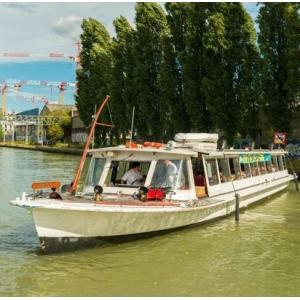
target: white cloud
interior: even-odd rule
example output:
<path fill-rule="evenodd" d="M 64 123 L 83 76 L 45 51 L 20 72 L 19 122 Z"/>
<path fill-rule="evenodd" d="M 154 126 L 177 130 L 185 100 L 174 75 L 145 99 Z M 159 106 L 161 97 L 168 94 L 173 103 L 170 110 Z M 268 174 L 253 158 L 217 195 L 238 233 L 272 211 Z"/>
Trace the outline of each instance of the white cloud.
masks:
<path fill-rule="evenodd" d="M 1 58 L 1 53 L 6 52 L 26 52 L 46 55 L 51 52 L 58 52 L 73 56 L 76 52 L 74 42 L 79 40 L 81 29 L 80 25 L 83 18 L 94 18 L 102 22 L 112 36 L 114 35 L 113 19 L 121 15 L 125 16 L 131 24 L 134 24 L 135 12 L 135 2 L 55 2 L 36 2 L 32 3 L 24 2 L 12 2 L 8 3 L 0 3 L 0 34 L 1 38 L 0 49 L 0 62 L 5 59 Z M 257 13 L 257 8 L 255 3 L 244 3 L 246 8 L 254 18 Z"/>
<path fill-rule="evenodd" d="M 81 31 L 81 27 L 80 27 L 82 20 L 82 18 L 78 16 L 74 15 L 69 15 L 71 16 L 64 17 L 60 17 L 56 22 L 52 24 L 53 31 L 58 34 L 75 42 L 79 40 L 79 38 Z"/>

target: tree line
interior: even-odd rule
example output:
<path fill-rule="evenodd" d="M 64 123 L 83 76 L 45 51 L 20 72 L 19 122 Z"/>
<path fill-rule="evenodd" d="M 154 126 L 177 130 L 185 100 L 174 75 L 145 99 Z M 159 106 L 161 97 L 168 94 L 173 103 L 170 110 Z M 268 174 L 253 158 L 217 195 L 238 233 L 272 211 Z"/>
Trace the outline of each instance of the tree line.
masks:
<path fill-rule="evenodd" d="M 111 142 L 119 142 L 128 135 L 131 125 L 133 107 L 135 107 L 134 138 L 161 141 L 171 140 L 176 132 L 220 132 L 230 145 L 237 136 L 255 139 L 260 132 L 259 121 L 262 116 L 266 117 L 272 130 L 289 132 L 291 118 L 299 100 L 300 74 L 300 52 L 299 43 L 300 23 L 298 3 L 260 3 L 257 21 L 258 35 L 255 29 L 254 22 L 241 3 L 166 3 L 164 7 L 157 3 L 138 3 L 135 7 L 135 25 L 130 24 L 123 15 L 115 19 L 114 24 L 116 35 L 112 38 L 103 24 L 92 18 L 84 19 L 82 23 L 80 67 L 77 71 L 78 88 L 76 98 L 76 102 L 81 118 L 87 127 L 90 123 L 96 107 L 107 94 L 112 96 L 102 121 L 107 122 L 111 119 L 116 126 L 111 133 Z M 101 128 L 98 133 L 105 137 L 105 131 Z"/>

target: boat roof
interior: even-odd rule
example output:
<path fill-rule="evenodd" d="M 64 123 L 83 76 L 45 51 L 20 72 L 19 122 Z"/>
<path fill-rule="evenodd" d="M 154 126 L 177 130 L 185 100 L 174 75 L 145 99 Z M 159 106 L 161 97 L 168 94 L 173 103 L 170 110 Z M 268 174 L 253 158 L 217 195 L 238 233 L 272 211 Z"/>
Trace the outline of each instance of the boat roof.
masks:
<path fill-rule="evenodd" d="M 189 148 L 174 148 L 162 147 L 158 148 L 152 147 L 130 148 L 123 145 L 119 145 L 121 146 L 98 148 L 89 150 L 89 153 L 93 154 L 107 152 L 120 152 L 143 153 L 153 153 L 168 154 L 184 156 L 189 156 L 196 157 L 200 154 L 202 154 L 213 157 L 230 156 L 235 156 L 243 154 L 249 154 L 254 155 L 271 153 L 276 155 L 277 154 L 283 154 L 287 152 L 282 149 L 271 150 L 267 149 L 256 149 L 252 150 L 238 149 L 229 150 L 229 149 L 222 150 L 206 151 L 194 151 Z"/>
<path fill-rule="evenodd" d="M 116 151 L 117 152 L 121 152 L 142 153 L 154 153 L 171 154 L 189 156 L 197 156 L 198 154 L 197 152 L 193 151 L 190 149 L 182 149 L 174 148 L 170 149 L 162 147 L 160 148 L 151 147 L 135 148 L 130 148 L 126 147 L 123 145 L 120 146 L 100 148 L 89 150 L 89 153 L 94 154 L 94 153 L 107 152 L 111 151 L 112 152 Z"/>

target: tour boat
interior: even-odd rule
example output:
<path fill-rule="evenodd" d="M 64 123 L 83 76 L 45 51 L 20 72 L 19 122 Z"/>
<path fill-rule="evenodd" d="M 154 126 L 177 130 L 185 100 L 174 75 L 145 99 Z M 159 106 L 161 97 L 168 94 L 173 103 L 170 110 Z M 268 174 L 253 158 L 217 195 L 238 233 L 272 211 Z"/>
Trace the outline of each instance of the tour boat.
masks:
<path fill-rule="evenodd" d="M 285 189 L 293 178 L 287 171 L 283 150 L 257 150 L 217 149 L 218 134 L 186 133 L 176 134 L 174 140 L 164 144 L 148 142 L 137 144 L 130 141 L 124 145 L 95 149 L 89 149 L 91 130 L 86 147 L 75 178 L 71 186 L 60 186 L 60 182 L 39 182 L 31 184 L 34 190 L 32 194 L 23 193 L 21 197 L 11 201 L 13 205 L 24 207 L 31 211 L 42 249 L 46 252 L 61 246 L 76 245 L 94 240 L 109 240 L 147 235 L 160 233 L 204 222 L 228 215 L 251 204 Z M 137 179 L 130 182 L 124 174 L 130 170 Z M 97 115 L 93 124 L 96 125 L 99 115 Z M 58 190 L 50 193 L 50 188 Z"/>
<path fill-rule="evenodd" d="M 44 249 L 59 244 L 70 244 L 94 238 L 115 238 L 147 233 L 154 233 L 200 223 L 230 214 L 235 211 L 237 198 L 239 199 L 239 207 L 242 208 L 285 189 L 293 178 L 287 171 L 284 158 L 285 152 L 281 150 L 217 150 L 216 145 L 217 134 L 182 134 L 176 136 L 176 141 L 163 145 L 156 143 L 146 143 L 140 146 L 129 142 L 127 145 L 89 150 L 76 193 L 72 195 L 62 186 L 61 199 L 49 199 L 49 193 L 44 189 L 48 187 L 58 187 L 59 183 L 38 184 L 32 187 L 40 191 L 30 195 L 23 194 L 22 198 L 11 201 L 12 204 L 29 209 L 32 213 L 37 233 Z M 143 180 L 130 184 L 122 181 L 123 174 L 137 161 Z M 170 173 L 168 163 L 175 168 Z"/>

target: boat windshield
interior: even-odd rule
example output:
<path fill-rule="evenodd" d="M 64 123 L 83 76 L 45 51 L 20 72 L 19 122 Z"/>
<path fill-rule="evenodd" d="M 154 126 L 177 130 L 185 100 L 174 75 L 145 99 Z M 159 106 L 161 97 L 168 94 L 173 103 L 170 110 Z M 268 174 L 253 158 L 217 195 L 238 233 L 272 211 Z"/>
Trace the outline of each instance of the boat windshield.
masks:
<path fill-rule="evenodd" d="M 154 171 L 151 183 L 151 187 L 158 187 L 169 188 L 172 190 L 185 189 L 189 189 L 189 182 L 187 172 L 187 167 L 186 160 L 158 160 Z"/>
<path fill-rule="evenodd" d="M 89 193 L 93 193 L 94 186 L 99 184 L 100 178 L 103 171 L 106 159 L 102 158 L 90 158 L 86 160 L 80 180 L 78 188 L 79 193 L 80 192 Z"/>
<path fill-rule="evenodd" d="M 131 187 L 144 185 L 149 169 L 151 161 L 145 161 L 141 162 L 137 161 L 111 161 L 110 168 L 104 184 L 104 186 L 126 186 Z"/>

